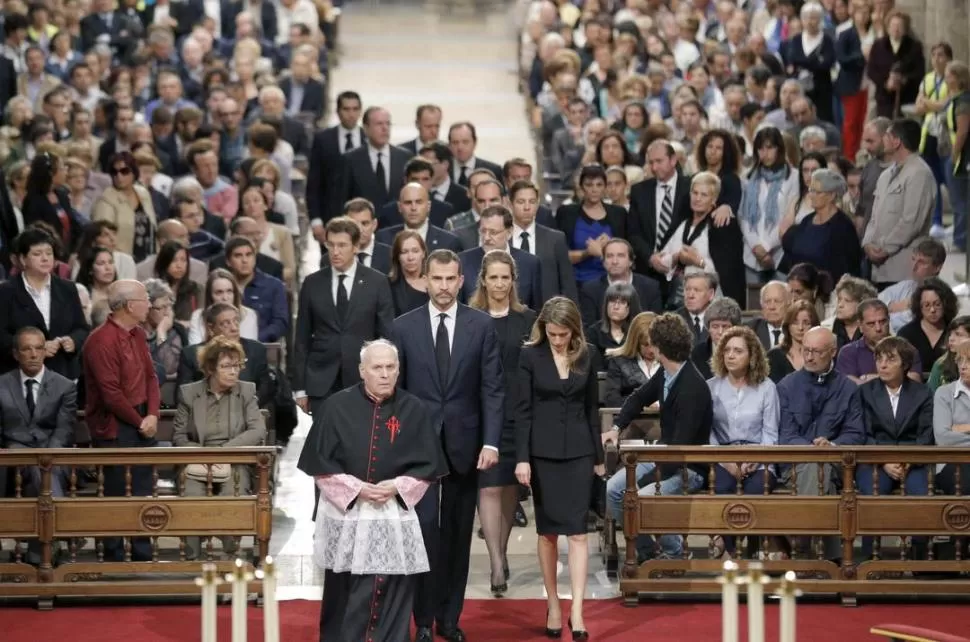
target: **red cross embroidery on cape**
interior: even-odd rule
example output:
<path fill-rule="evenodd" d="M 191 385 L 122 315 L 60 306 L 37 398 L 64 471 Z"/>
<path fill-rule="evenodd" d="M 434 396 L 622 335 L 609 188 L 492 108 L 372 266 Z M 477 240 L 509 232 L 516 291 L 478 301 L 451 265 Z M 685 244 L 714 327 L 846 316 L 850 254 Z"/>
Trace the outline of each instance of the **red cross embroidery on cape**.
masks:
<path fill-rule="evenodd" d="M 393 415 L 385 424 L 390 433 L 390 439 L 392 444 L 394 443 L 396 436 L 400 430 L 400 423 L 398 419 Z"/>

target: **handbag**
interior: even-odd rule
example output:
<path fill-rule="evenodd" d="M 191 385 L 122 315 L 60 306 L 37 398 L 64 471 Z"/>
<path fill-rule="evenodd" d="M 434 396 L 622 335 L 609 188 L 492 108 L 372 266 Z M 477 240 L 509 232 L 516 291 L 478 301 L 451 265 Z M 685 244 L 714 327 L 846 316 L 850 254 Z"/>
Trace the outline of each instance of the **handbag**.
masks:
<path fill-rule="evenodd" d="M 190 464 L 185 467 L 185 474 L 187 478 L 204 483 L 208 483 L 209 476 L 208 471 L 209 466 L 205 464 Z M 212 483 L 224 483 L 229 481 L 231 474 L 231 464 L 211 464 L 211 479 Z"/>

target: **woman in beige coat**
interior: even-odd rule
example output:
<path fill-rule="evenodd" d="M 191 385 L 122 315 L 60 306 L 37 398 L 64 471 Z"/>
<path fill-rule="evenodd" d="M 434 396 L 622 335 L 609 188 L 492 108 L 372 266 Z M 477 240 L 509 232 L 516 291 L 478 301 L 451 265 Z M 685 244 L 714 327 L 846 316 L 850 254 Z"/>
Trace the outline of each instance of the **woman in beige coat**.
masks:
<path fill-rule="evenodd" d="M 105 190 L 92 209 L 92 221 L 107 220 L 113 222 L 118 228 L 116 249 L 132 256 L 136 264 L 142 261 L 155 252 L 155 238 L 157 223 L 150 193 L 147 189 L 137 183 L 139 175 L 137 163 L 130 152 L 125 151 L 114 154 L 108 168 L 113 184 Z"/>

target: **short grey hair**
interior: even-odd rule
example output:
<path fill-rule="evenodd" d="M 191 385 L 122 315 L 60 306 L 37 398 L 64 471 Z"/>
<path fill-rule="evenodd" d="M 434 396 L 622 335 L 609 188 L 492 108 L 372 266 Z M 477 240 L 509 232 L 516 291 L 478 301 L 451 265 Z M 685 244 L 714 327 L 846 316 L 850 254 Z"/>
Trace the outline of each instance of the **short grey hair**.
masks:
<path fill-rule="evenodd" d="M 822 5 L 817 2 L 812 1 L 802 5 L 800 12 L 800 18 L 803 19 L 810 14 L 814 14 L 820 17 L 824 15 L 825 11 Z"/>
<path fill-rule="evenodd" d="M 833 194 L 837 202 L 847 192 L 847 185 L 845 179 L 837 172 L 824 167 L 813 171 L 811 178 L 812 182 L 817 182 L 820 187 L 819 191 L 823 193 L 829 193 Z"/>
<path fill-rule="evenodd" d="M 804 96 L 804 90 L 802 86 L 798 80 L 792 79 L 788 79 L 782 84 L 782 88 L 789 87 L 794 87 L 797 91 L 798 96 Z"/>
<path fill-rule="evenodd" d="M 204 199 L 204 190 L 198 180 L 193 176 L 185 176 L 175 180 L 172 186 L 170 197 L 173 203 L 179 199 L 190 200 L 199 202 Z M 203 197 L 198 201 L 195 197 L 199 195 Z"/>
<path fill-rule="evenodd" d="M 888 131 L 892 124 L 892 122 L 889 118 L 883 117 L 877 117 L 867 122 L 865 126 L 874 128 L 881 136 Z"/>
<path fill-rule="evenodd" d="M 141 282 L 134 280 L 127 279 L 125 280 L 119 280 L 109 285 L 107 295 L 108 306 L 111 312 L 117 312 L 124 308 L 127 303 L 132 300 L 136 286 L 142 286 Z"/>
<path fill-rule="evenodd" d="M 161 299 L 168 298 L 174 302 L 175 298 L 171 288 L 166 282 L 161 279 L 155 278 L 145 280 L 144 284 L 149 300 L 152 304 Z"/>
<path fill-rule="evenodd" d="M 277 96 L 281 100 L 285 100 L 285 96 L 283 91 L 278 86 L 274 85 L 266 85 L 260 89 L 259 94 L 259 99 L 261 102 L 264 98 L 268 98 L 271 94 Z"/>
<path fill-rule="evenodd" d="M 728 321 L 733 326 L 741 325 L 742 319 L 742 312 L 739 304 L 729 297 L 716 297 L 710 304 L 704 313 L 704 321 L 705 327 L 709 329 L 712 322 L 717 321 Z"/>
<path fill-rule="evenodd" d="M 790 294 L 788 286 L 786 282 L 778 280 L 773 280 L 763 285 L 759 293 L 759 300 L 763 301 L 769 290 L 776 287 L 782 289 L 790 299 Z"/>
<path fill-rule="evenodd" d="M 808 140 L 815 139 L 822 140 L 824 143 L 827 139 L 825 130 L 815 124 L 804 128 L 799 135 L 799 144 L 804 145 Z"/>
<path fill-rule="evenodd" d="M 375 340 L 367 342 L 363 344 L 359 354 L 360 363 L 364 363 L 369 352 L 378 347 L 382 347 L 390 349 L 394 353 L 395 360 L 399 361 L 399 351 L 395 344 L 387 339 L 380 338 Z"/>

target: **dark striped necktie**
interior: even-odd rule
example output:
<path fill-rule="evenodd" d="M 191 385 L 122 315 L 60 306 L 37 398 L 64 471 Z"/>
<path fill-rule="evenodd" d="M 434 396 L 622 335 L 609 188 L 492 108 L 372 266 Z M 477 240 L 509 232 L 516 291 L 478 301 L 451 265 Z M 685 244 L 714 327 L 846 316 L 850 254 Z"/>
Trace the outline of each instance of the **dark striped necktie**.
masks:
<path fill-rule="evenodd" d="M 670 185 L 663 185 L 665 192 L 661 207 L 656 244 L 656 250 L 662 249 L 666 236 L 672 220 L 673 208 L 671 189 Z"/>

